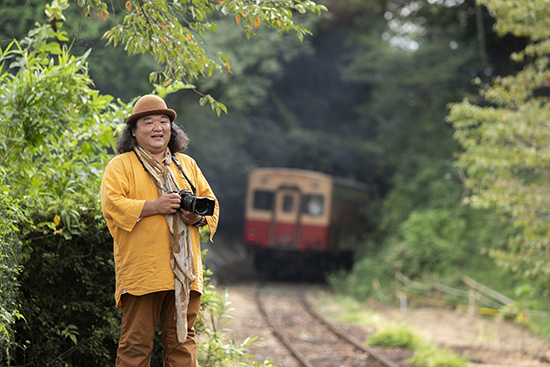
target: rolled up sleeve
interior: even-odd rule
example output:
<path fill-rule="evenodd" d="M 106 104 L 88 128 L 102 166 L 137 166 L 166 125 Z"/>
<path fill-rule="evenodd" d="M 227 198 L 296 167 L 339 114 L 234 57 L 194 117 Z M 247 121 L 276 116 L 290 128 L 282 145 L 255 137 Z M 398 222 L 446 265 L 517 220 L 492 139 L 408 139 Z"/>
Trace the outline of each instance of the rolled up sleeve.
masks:
<path fill-rule="evenodd" d="M 102 181 L 101 190 L 101 197 L 103 213 L 108 222 L 111 221 L 115 226 L 128 232 L 132 230 L 138 221 L 144 206 L 145 200 L 132 199 L 128 197 L 130 190 L 130 181 L 124 168 L 124 163 L 120 160 L 112 160 L 106 168 Z"/>

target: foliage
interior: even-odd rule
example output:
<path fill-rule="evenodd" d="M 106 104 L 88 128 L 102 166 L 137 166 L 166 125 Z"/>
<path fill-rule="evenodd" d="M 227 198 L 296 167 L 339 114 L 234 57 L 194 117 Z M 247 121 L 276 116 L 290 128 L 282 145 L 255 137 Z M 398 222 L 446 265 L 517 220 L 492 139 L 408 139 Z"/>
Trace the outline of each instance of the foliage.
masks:
<path fill-rule="evenodd" d="M 92 48 L 92 51 L 87 58 L 90 76 L 93 80 L 96 88 L 103 94 L 108 94 L 126 101 L 132 100 L 136 95 L 142 95 L 151 92 L 151 86 L 148 76 L 152 70 L 158 70 L 160 66 L 148 55 L 141 55 L 130 57 L 123 48 L 105 47 L 107 41 L 101 40 L 101 36 L 116 23 L 112 16 L 106 20 L 94 14 L 87 18 L 83 16 L 83 9 L 77 6 L 75 2 L 70 2 L 71 6 L 63 10 L 63 15 L 66 19 L 63 24 L 63 29 L 70 40 L 62 43 L 70 46 L 72 55 L 81 55 Z M 0 12 L 2 16 L 2 23 L 0 27 L 0 43 L 3 47 L 15 39 L 20 40 L 25 38 L 30 30 L 34 28 L 36 22 L 45 23 L 44 0 L 1 0 L 0 5 Z"/>
<path fill-rule="evenodd" d="M 403 348 L 415 350 L 424 342 L 419 336 L 415 335 L 413 328 L 403 325 L 393 325 L 382 330 L 377 331 L 368 337 L 368 345 L 375 346 L 381 346 L 393 348 Z"/>
<path fill-rule="evenodd" d="M 447 348 L 439 349 L 435 345 L 428 343 L 419 348 L 416 349 L 413 357 L 406 361 L 414 366 L 425 367 L 468 367 L 472 365 L 468 363 L 469 357 L 455 354 L 451 349 Z"/>
<path fill-rule="evenodd" d="M 42 225 L 53 230 L 60 224 L 59 220 L 53 221 L 56 213 L 64 227 L 57 230 L 68 238 L 78 226 L 78 214 L 76 210 L 88 205 L 88 209 L 97 209 L 97 202 L 91 194 L 98 191 L 99 175 L 109 158 L 107 149 L 111 147 L 116 129 L 115 123 L 120 120 L 126 110 L 114 104 L 111 96 L 103 96 L 91 88 L 92 82 L 87 75 L 86 56 L 74 57 L 57 43 L 46 41 L 50 36 L 65 37 L 61 31 L 53 32 L 51 28 L 42 26 L 33 32 L 34 37 L 26 40 L 21 44 L 15 41 L 2 51 L 2 67 L 0 97 L 1 101 L 0 132 L 4 138 L 0 151 L 0 164 L 8 173 L 6 183 L 10 185 L 12 195 L 25 208 L 27 217 L 31 212 L 40 212 L 47 208 L 53 214 L 50 222 Z M 18 70 L 13 75 L 10 70 Z"/>
<path fill-rule="evenodd" d="M 16 349 L 12 359 L 13 365 L 85 366 L 110 365 L 116 358 L 116 344 L 120 331 L 120 311 L 115 308 L 113 299 L 114 279 L 111 237 L 106 227 L 94 211 L 80 212 L 79 221 L 81 225 L 80 233 L 72 234 L 71 238 L 66 238 L 61 235 L 44 234 L 42 230 L 28 232 L 24 268 L 19 278 L 21 285 L 20 293 L 21 313 L 25 316 L 25 320 L 16 323 Z M 48 217 L 30 217 L 36 221 L 47 221 Z"/>
<path fill-rule="evenodd" d="M 468 261 L 470 255 L 469 250 L 471 245 L 467 236 L 467 224 L 465 219 L 455 215 L 451 210 L 442 210 L 430 209 L 424 211 L 412 212 L 399 228 L 403 241 L 394 247 L 394 252 L 388 256 L 394 268 L 403 269 L 409 274 L 419 275 L 425 272 L 433 272 L 440 273 L 450 267 L 454 268 Z"/>
<path fill-rule="evenodd" d="M 6 208 L 20 208 L 22 215 L 17 219 L 18 235 L 9 242 L 9 251 L 14 257 L 15 264 L 21 261 L 24 267 L 13 286 L 20 284 L 18 299 L 19 311 L 26 318 L 15 323 L 16 334 L 13 340 L 17 348 L 11 356 L 6 356 L 8 363 L 36 365 L 64 365 L 77 359 L 77 365 L 97 365 L 97 361 L 110 361 L 113 357 L 109 349 L 115 334 L 113 308 L 105 307 L 105 298 L 112 304 L 112 252 L 107 231 L 101 220 L 98 196 L 100 174 L 109 158 L 107 150 L 111 148 L 117 120 L 126 114 L 123 104 L 115 105 L 111 96 L 102 96 L 92 88 L 92 82 L 87 73 L 86 54 L 80 57 L 71 56 L 67 48 L 52 40 L 65 41 L 66 36 L 59 21 L 55 29 L 49 24 L 37 27 L 21 42 L 14 41 L 0 51 L 1 62 L 0 81 L 0 131 L 4 138 L 0 150 L 0 166 L 6 171 L 3 193 L 11 199 L 5 201 Z M 47 9 L 48 16 L 59 15 L 63 8 L 53 5 Z M 19 257 L 18 240 L 25 241 Z"/>
<path fill-rule="evenodd" d="M 545 88 L 550 77 L 548 62 L 550 28 L 547 24 L 548 8 L 543 0 L 530 2 L 528 8 L 512 1 L 481 1 L 496 17 L 495 29 L 502 35 L 508 33 L 527 38 L 531 41 L 525 49 L 511 55 L 514 60 L 526 62 L 524 68 L 516 74 L 495 77 L 490 84 L 484 84 L 478 79 L 480 101 L 465 99 L 460 103 L 452 104 L 448 119 L 456 130 L 455 138 L 463 148 L 455 164 L 467 173 L 465 185 L 471 192 L 464 202 L 476 208 L 495 208 L 502 221 L 516 227 L 520 232 L 510 238 L 507 249 L 495 248 L 490 252 L 501 266 L 531 277 L 545 276 L 550 273 L 549 259 L 550 237 L 548 204 L 550 199 L 548 192 L 548 147 L 550 140 L 546 123 L 550 105 Z"/>
<path fill-rule="evenodd" d="M 17 296 L 19 284 L 17 277 L 20 271 L 19 261 L 21 248 L 21 243 L 16 225 L 22 218 L 21 214 L 18 210 L 9 194 L 9 187 L 3 184 L 5 174 L 4 170 L 0 168 L 0 351 L 0 360 L 9 359 L 9 351 L 13 341 L 13 323 L 18 319 L 22 318 L 19 308 L 19 302 Z M 8 355 L 3 355 L 5 351 Z"/>
<path fill-rule="evenodd" d="M 349 295 L 359 300 L 365 300 L 370 297 L 374 297 L 379 300 L 389 302 L 393 297 L 391 290 L 393 275 L 393 269 L 386 260 L 387 255 L 385 251 L 381 251 L 374 255 L 361 257 L 354 263 L 352 271 L 348 274 L 341 272 L 334 273 L 327 276 L 327 282 L 340 293 Z"/>
<path fill-rule="evenodd" d="M 282 32 L 295 31 L 300 40 L 310 32 L 301 26 L 294 24 L 293 11 L 304 13 L 309 10 L 320 15 L 326 8 L 309 0 L 293 0 L 258 2 L 251 2 L 244 0 L 226 0 L 215 2 L 202 0 L 196 1 L 169 2 L 164 0 L 149 0 L 147 1 L 127 1 L 121 13 L 125 14 L 124 18 L 104 34 L 104 38 L 114 45 L 124 44 L 129 54 L 149 53 L 160 63 L 165 64 L 164 70 L 151 73 L 150 81 L 165 84 L 173 84 L 179 87 L 195 89 L 193 82 L 202 76 L 211 76 L 215 70 L 221 72 L 224 68 L 231 73 L 230 59 L 227 55 L 212 51 L 203 42 L 203 37 L 206 32 L 217 32 L 216 23 L 210 20 L 212 13 L 226 16 L 234 15 L 237 26 L 242 27 L 247 36 L 258 35 L 257 30 L 262 24 L 279 30 L 279 36 Z M 83 7 L 87 16 L 94 10 L 100 11 L 105 20 L 109 15 L 107 4 L 99 0 L 79 0 L 79 5 Z M 222 111 L 227 112 L 225 105 L 216 101 L 210 94 L 202 95 L 200 105 L 209 103 L 219 116 Z M 208 56 L 211 51 L 214 55 Z"/>
<path fill-rule="evenodd" d="M 274 84 L 283 74 L 288 63 L 300 56 L 312 53 L 312 37 L 306 37 L 301 41 L 292 34 L 285 34 L 279 35 L 275 29 L 267 29 L 262 32 L 261 37 L 253 37 L 247 40 L 240 27 L 235 27 L 234 19 L 226 17 L 220 17 L 216 20 L 217 28 L 217 33 L 205 33 L 203 37 L 205 44 L 227 55 L 231 61 L 231 72 L 215 73 L 210 77 L 201 79 L 196 83 L 199 90 L 215 91 L 218 99 L 222 101 L 232 112 L 245 115 L 258 112 L 271 97 Z M 301 23 L 308 27 L 313 27 L 318 18 L 312 14 L 303 14 L 301 18 Z M 221 125 L 218 120 L 216 125 Z"/>
<path fill-rule="evenodd" d="M 116 128 L 111 123 L 122 114 L 123 108 L 113 104 L 111 97 L 101 95 L 91 88 L 92 83 L 87 74 L 86 55 L 79 57 L 71 56 L 66 48 L 51 40 L 65 41 L 66 37 L 59 22 L 55 31 L 50 25 L 37 27 L 21 42 L 14 41 L 0 51 L 0 132 L 3 138 L 0 148 L 0 165 L 5 173 L 3 177 L 3 214 L 19 210 L 21 214 L 11 226 L 17 225 L 19 234 L 5 237 L 10 240 L 4 253 L 9 256 L 10 266 L 7 271 L 14 272 L 21 260 L 24 267 L 14 282 L 14 273 L 9 278 L 14 289 L 21 283 L 18 299 L 19 311 L 26 319 L 17 321 L 14 341 L 18 348 L 12 356 L 5 356 L 9 360 L 32 364 L 61 363 L 61 356 L 70 354 L 83 344 L 79 351 L 94 350 L 97 356 L 107 354 L 101 346 L 106 335 L 110 335 L 112 318 L 110 312 L 106 312 L 94 291 L 111 286 L 100 273 L 109 269 L 110 248 L 99 253 L 93 251 L 105 243 L 103 227 L 98 220 L 100 211 L 97 196 L 101 172 L 109 157 L 106 151 L 111 145 Z M 12 293 L 6 289 L 6 296 L 12 297 Z M 19 251 L 20 241 L 24 241 L 23 246 Z M 14 309 L 7 309 L 15 316 Z"/>

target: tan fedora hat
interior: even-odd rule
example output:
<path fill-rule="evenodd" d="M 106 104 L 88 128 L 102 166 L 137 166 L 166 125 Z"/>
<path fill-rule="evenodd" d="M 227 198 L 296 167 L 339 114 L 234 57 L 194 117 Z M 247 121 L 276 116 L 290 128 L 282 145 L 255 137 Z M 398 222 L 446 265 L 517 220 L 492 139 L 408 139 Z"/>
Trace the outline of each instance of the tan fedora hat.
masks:
<path fill-rule="evenodd" d="M 129 116 L 126 121 L 126 125 L 144 116 L 161 114 L 166 115 L 170 118 L 170 121 L 174 121 L 177 115 L 175 111 L 171 109 L 167 108 L 165 101 L 161 98 L 157 96 L 153 95 L 145 95 L 136 102 L 134 106 L 132 115 Z"/>

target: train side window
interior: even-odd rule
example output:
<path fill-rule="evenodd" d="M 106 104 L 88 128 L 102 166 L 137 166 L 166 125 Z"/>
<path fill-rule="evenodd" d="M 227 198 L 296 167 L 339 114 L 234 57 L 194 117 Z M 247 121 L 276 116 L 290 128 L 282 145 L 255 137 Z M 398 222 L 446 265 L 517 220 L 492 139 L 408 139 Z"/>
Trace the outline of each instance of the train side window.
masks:
<path fill-rule="evenodd" d="M 293 206 L 294 200 L 293 196 L 289 195 L 285 195 L 283 198 L 283 203 L 282 208 L 283 212 L 287 212 L 288 213 L 293 211 Z"/>
<path fill-rule="evenodd" d="M 274 196 L 274 192 L 270 191 L 260 190 L 255 190 L 254 192 L 253 207 L 254 209 L 261 210 L 272 210 L 273 208 Z"/>
<path fill-rule="evenodd" d="M 305 195 L 303 198 L 302 212 L 314 216 L 319 216 L 323 215 L 324 211 L 324 197 L 321 195 Z"/>

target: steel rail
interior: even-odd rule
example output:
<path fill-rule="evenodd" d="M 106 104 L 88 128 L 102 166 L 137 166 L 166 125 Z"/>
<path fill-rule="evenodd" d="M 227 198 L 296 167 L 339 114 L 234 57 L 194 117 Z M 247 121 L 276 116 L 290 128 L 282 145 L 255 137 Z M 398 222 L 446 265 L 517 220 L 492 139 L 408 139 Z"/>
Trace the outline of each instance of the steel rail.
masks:
<path fill-rule="evenodd" d="M 265 309 L 260 299 L 260 292 L 261 286 L 257 286 L 255 297 L 258 308 L 266 320 L 271 329 L 273 333 L 284 345 L 304 367 L 314 367 L 304 355 L 297 349 L 277 326 L 273 319 L 269 315 Z"/>

